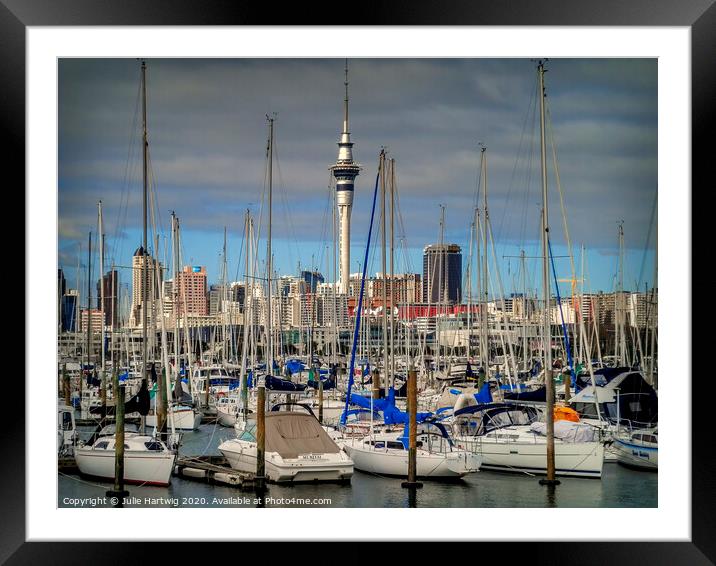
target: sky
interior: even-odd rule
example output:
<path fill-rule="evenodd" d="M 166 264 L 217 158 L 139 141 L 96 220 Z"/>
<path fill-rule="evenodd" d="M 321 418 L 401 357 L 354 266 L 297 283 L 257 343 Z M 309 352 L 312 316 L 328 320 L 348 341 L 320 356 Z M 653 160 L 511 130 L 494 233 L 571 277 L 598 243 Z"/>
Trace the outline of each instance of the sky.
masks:
<path fill-rule="evenodd" d="M 150 242 L 158 232 L 160 260 L 171 255 L 169 228 L 171 210 L 179 217 L 182 236 L 182 264 L 207 266 L 209 284 L 220 281 L 224 226 L 227 231 L 228 279 L 243 280 L 242 248 L 245 210 L 261 218 L 260 260 L 265 258 L 267 114 L 275 114 L 275 140 L 272 241 L 275 269 L 282 275 L 296 274 L 299 268 L 315 267 L 332 280 L 332 207 L 329 168 L 335 161 L 343 113 L 345 59 L 160 59 L 147 61 L 147 114 L 151 194 Z M 349 60 L 350 127 L 355 158 L 363 167 L 356 181 L 351 236 L 351 271 L 357 272 L 364 256 L 379 152 L 383 146 L 395 161 L 398 202 L 396 213 L 396 272 L 421 272 L 423 246 L 439 241 L 441 206 L 445 209 L 444 240 L 462 245 L 465 268 L 478 185 L 481 143 L 486 145 L 488 205 L 502 285 L 506 294 L 523 289 L 517 255 L 526 250 L 528 287 L 539 288 L 541 181 L 536 62 L 528 59 L 386 59 Z M 545 66 L 549 216 L 557 277 L 570 278 L 563 216 L 553 163 L 556 158 L 566 220 L 574 251 L 576 276 L 581 277 L 580 245 L 585 247 L 585 290 L 614 291 L 618 256 L 618 224 L 624 222 L 624 288 L 642 290 L 653 281 L 656 234 L 657 158 L 657 60 L 622 59 L 551 59 Z M 88 232 L 97 242 L 97 202 L 102 201 L 106 242 L 105 265 L 118 265 L 122 284 L 131 284 L 131 255 L 141 242 L 142 187 L 140 61 L 133 59 L 64 59 L 58 61 L 58 261 L 71 288 L 85 288 Z M 380 271 L 380 257 L 374 245 L 368 272 Z M 97 250 L 93 250 L 93 281 L 99 277 Z M 560 293 L 570 294 L 570 282 L 561 282 Z"/>

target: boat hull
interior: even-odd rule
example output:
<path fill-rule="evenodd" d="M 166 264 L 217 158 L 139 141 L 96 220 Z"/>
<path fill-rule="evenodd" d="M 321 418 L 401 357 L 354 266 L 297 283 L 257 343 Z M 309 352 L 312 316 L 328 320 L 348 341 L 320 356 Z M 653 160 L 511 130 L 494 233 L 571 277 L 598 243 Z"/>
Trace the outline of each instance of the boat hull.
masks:
<path fill-rule="evenodd" d="M 350 459 L 340 457 L 340 453 L 321 455 L 307 455 L 294 459 L 284 459 L 274 452 L 267 452 L 265 456 L 265 470 L 267 480 L 274 483 L 301 482 L 348 482 L 352 476 L 354 465 Z M 219 450 L 224 456 L 232 468 L 241 471 L 255 474 L 257 469 L 256 444 L 251 442 L 236 440 L 231 440 L 223 443 L 219 446 Z"/>
<path fill-rule="evenodd" d="M 482 469 L 511 472 L 526 472 L 536 474 L 546 474 L 546 442 L 514 442 L 504 443 L 488 440 L 456 439 L 456 445 L 460 448 L 474 452 L 482 456 Z M 604 460 L 604 445 L 600 442 L 574 443 L 567 443 L 555 442 L 555 474 L 559 476 L 566 476 L 596 478 L 601 478 Z"/>
<path fill-rule="evenodd" d="M 649 447 L 638 444 L 632 443 L 619 439 L 615 439 L 612 445 L 613 450 L 617 457 L 619 463 L 631 467 L 647 470 L 658 471 L 658 448 L 654 447 Z"/>
<path fill-rule="evenodd" d="M 178 410 L 174 410 L 170 407 L 170 416 L 173 416 L 175 429 L 184 431 L 197 430 L 201 423 L 202 417 L 201 413 L 190 408 L 182 408 Z M 149 427 L 157 427 L 157 418 L 156 414 L 150 414 L 146 416 L 146 425 Z"/>
<path fill-rule="evenodd" d="M 126 451 L 124 457 L 124 479 L 126 483 L 162 486 L 169 485 L 177 454 L 171 453 L 165 453 L 130 451 Z M 81 474 L 88 476 L 114 481 L 115 477 L 115 450 L 94 450 L 90 448 L 76 448 L 75 453 L 75 460 Z"/>
<path fill-rule="evenodd" d="M 226 427 L 234 427 L 237 421 L 237 417 L 235 412 L 223 409 L 224 408 L 217 407 L 217 421 L 219 425 Z"/>
<path fill-rule="evenodd" d="M 469 473 L 479 471 L 482 461 L 478 455 L 465 451 L 459 451 L 442 454 L 438 454 L 418 451 L 416 458 L 416 476 L 420 478 L 460 478 Z M 379 475 L 402 477 L 407 477 L 408 471 L 408 450 L 392 450 L 370 449 L 362 444 L 346 442 L 342 448 L 353 460 L 355 468 L 362 471 Z"/>

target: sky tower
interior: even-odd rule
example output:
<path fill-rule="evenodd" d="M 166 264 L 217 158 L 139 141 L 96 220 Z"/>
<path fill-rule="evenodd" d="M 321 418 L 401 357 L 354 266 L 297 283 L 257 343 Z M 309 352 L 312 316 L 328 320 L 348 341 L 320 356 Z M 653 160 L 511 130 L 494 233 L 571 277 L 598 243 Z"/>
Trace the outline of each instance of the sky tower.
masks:
<path fill-rule="evenodd" d="M 331 170 L 336 181 L 336 199 L 339 217 L 339 228 L 340 238 L 339 242 L 340 258 L 340 278 L 339 293 L 348 294 L 348 287 L 350 275 L 350 221 L 354 191 L 354 181 L 360 170 L 360 165 L 354 162 L 352 151 L 353 144 L 350 140 L 348 106 L 348 64 L 346 59 L 344 86 L 345 86 L 343 130 L 338 144 L 339 148 L 336 164 L 332 166 Z"/>

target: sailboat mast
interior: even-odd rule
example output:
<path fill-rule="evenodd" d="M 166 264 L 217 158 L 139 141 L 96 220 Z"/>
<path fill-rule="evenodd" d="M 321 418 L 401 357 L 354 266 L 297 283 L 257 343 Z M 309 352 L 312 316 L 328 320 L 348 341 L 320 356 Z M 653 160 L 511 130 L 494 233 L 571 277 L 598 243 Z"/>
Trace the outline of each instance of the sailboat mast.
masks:
<path fill-rule="evenodd" d="M 386 178 L 385 164 L 386 162 L 384 153 L 381 153 L 381 162 L 380 166 L 381 180 L 381 193 L 382 205 L 381 210 L 382 222 L 381 239 L 382 277 L 383 281 L 382 290 L 382 296 L 383 314 L 382 319 L 383 323 L 382 330 L 383 361 L 384 383 L 385 396 L 387 399 L 390 385 L 388 356 L 387 317 L 387 288 L 386 265 Z"/>
<path fill-rule="evenodd" d="M 545 365 L 544 370 L 546 390 L 547 465 L 547 478 L 545 484 L 550 485 L 556 485 L 555 474 L 554 421 L 554 384 L 552 376 L 550 313 L 549 249 L 549 227 L 546 158 L 545 123 L 545 109 L 544 64 L 541 60 L 538 65 L 540 110 L 541 165 L 542 189 L 542 249 L 543 253 L 542 278 L 544 309 L 543 317 L 544 333 L 544 351 Z"/>
<path fill-rule="evenodd" d="M 92 245 L 91 230 L 88 237 L 88 264 L 87 287 L 87 318 L 86 316 L 87 324 L 87 371 L 89 372 L 90 359 L 91 353 L 91 259 Z"/>
<path fill-rule="evenodd" d="M 394 387 L 395 375 L 394 331 L 395 333 L 394 282 L 394 219 L 395 197 L 395 159 L 391 159 L 390 164 L 390 256 L 389 262 L 390 268 L 390 328 L 390 364 L 391 386 Z"/>
<path fill-rule="evenodd" d="M 102 204 L 101 199 L 98 204 L 98 227 L 100 243 L 99 248 L 99 260 L 100 282 L 100 297 L 101 323 L 101 364 L 103 388 L 104 390 L 104 382 L 105 358 L 106 354 L 105 347 L 105 303 L 104 280 L 104 238 L 103 225 Z"/>
<path fill-rule="evenodd" d="M 484 353 L 483 368 L 485 372 L 485 379 L 489 379 L 489 370 L 490 348 L 488 328 L 488 299 L 489 295 L 488 262 L 487 227 L 487 165 L 486 146 L 481 147 L 482 164 L 483 186 L 483 206 L 484 214 L 481 228 L 482 234 L 483 263 L 482 268 L 482 274 L 483 282 L 482 286 L 483 300 L 483 311 L 481 319 L 482 327 L 482 338 L 484 341 Z"/>
<path fill-rule="evenodd" d="M 273 371 L 273 351 L 272 328 L 271 295 L 272 253 L 272 249 L 271 245 L 272 239 L 272 166 L 273 144 L 273 134 L 274 118 L 268 118 L 269 125 L 268 164 L 268 219 L 267 242 L 267 255 L 266 259 L 267 265 L 267 318 L 266 323 L 267 333 L 267 375 L 271 375 Z"/>
<path fill-rule="evenodd" d="M 143 141 L 142 145 L 143 155 L 143 227 L 142 246 L 143 250 L 142 259 L 142 309 L 142 371 L 143 379 L 147 379 L 147 295 L 149 291 L 149 286 L 147 262 L 147 204 L 148 200 L 147 187 L 147 152 L 148 148 L 147 133 L 146 108 L 146 62 L 142 60 L 141 71 L 142 93 L 142 131 Z"/>

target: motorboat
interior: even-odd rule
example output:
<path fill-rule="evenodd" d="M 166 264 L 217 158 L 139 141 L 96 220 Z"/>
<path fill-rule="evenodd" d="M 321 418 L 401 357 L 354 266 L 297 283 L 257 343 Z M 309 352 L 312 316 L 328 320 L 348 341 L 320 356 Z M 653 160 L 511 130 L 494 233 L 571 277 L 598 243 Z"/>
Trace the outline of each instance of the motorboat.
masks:
<path fill-rule="evenodd" d="M 614 438 L 612 445 L 617 457 L 619 463 L 629 467 L 655 471 L 658 470 L 658 428 L 647 429 L 637 430 L 626 433 L 618 433 Z"/>
<path fill-rule="evenodd" d="M 481 458 L 478 454 L 456 447 L 449 437 L 446 429 L 440 423 L 420 423 L 416 439 L 416 478 L 458 478 L 479 470 L 481 465 Z M 386 430 L 358 439 L 349 437 L 342 442 L 342 449 L 350 456 L 358 470 L 383 476 L 407 477 L 409 452 L 406 428 L 402 427 L 396 430 Z"/>
<path fill-rule="evenodd" d="M 202 413 L 192 406 L 185 404 L 173 404 L 168 406 L 168 410 L 167 419 L 173 419 L 173 425 L 175 430 L 190 431 L 198 429 L 202 419 Z M 157 414 L 153 411 L 146 416 L 146 425 L 149 427 L 157 427 Z"/>
<path fill-rule="evenodd" d="M 71 455 L 78 436 L 76 428 L 75 416 L 73 407 L 63 404 L 58 404 L 58 428 L 57 445 L 58 455 L 62 456 L 67 455 Z"/>
<path fill-rule="evenodd" d="M 533 406 L 508 403 L 493 403 L 466 407 L 454 413 L 452 425 L 455 444 L 460 448 L 474 452 L 482 456 L 482 469 L 521 473 L 546 474 L 547 450 L 546 422 L 539 420 L 540 412 Z M 554 420 L 555 475 L 562 476 L 601 478 L 604 460 L 605 447 L 600 435 L 599 429 L 584 423 L 565 420 Z"/>
<path fill-rule="evenodd" d="M 349 481 L 353 474 L 353 461 L 330 437 L 313 414 L 309 412 L 285 411 L 271 411 L 265 414 L 265 473 L 268 481 L 277 483 L 290 482 L 332 481 L 345 482 Z M 218 448 L 233 469 L 256 474 L 257 461 L 256 421 L 250 420 L 245 423 L 237 438 L 226 440 Z"/>
<path fill-rule="evenodd" d="M 124 482 L 134 484 L 164 486 L 169 485 L 177 454 L 175 450 L 170 450 L 164 442 L 153 436 L 130 433 L 125 435 L 124 444 Z M 82 475 L 113 481 L 115 477 L 115 438 L 110 436 L 98 436 L 96 440 L 90 445 L 79 446 L 75 448 L 75 460 Z"/>

